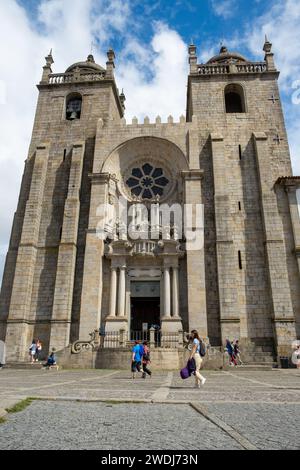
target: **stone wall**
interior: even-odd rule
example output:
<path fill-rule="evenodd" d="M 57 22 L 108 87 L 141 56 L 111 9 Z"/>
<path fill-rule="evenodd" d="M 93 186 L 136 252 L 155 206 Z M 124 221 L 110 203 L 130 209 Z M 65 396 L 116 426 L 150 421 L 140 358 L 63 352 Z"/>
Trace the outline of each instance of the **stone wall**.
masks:
<path fill-rule="evenodd" d="M 232 273 L 235 277 L 236 295 L 229 317 L 236 311 L 238 320 L 221 319 L 222 341 L 228 335 L 254 340 L 274 338 L 272 294 L 270 288 L 269 266 L 265 248 L 266 236 L 262 211 L 260 174 L 257 165 L 256 153 L 253 143 L 253 132 L 262 131 L 267 135 L 267 154 L 263 163 L 274 185 L 280 174 L 291 175 L 291 166 L 286 132 L 277 82 L 278 72 L 259 74 L 220 75 L 200 76 L 191 74 L 189 78 L 187 118 L 191 121 L 196 114 L 199 123 L 200 147 L 200 165 L 205 171 L 204 183 L 206 206 L 206 271 L 207 284 L 211 287 L 208 293 L 208 318 L 209 334 L 215 336 L 213 323 L 221 315 L 217 308 L 219 292 L 225 298 L 226 292 L 220 283 L 224 277 L 224 272 L 220 270 L 222 262 L 228 274 L 230 260 L 234 257 L 233 269 Z M 299 309 L 298 304 L 299 288 L 292 287 L 298 282 L 295 257 L 291 252 L 292 245 L 289 215 L 286 211 L 284 235 L 286 250 L 280 261 L 282 268 L 289 271 L 289 290 L 293 293 L 295 314 Z M 229 83 L 237 83 L 243 86 L 247 113 L 235 114 L 226 114 L 225 109 L 224 88 Z M 223 143 L 220 159 L 220 178 L 214 173 L 213 166 L 216 156 L 212 154 L 207 144 L 208 134 L 204 132 L 204 128 L 222 137 Z M 215 239 L 222 235 L 216 235 L 213 218 L 217 201 L 216 194 L 220 194 L 220 211 L 215 215 L 220 234 L 225 229 L 228 242 L 232 244 L 232 250 L 220 252 L 219 261 L 214 250 Z M 226 216 L 222 219 L 225 197 L 227 198 Z M 239 268 L 238 251 L 241 251 L 242 269 Z M 214 181 L 214 185 L 208 183 L 210 174 Z M 278 210 L 286 202 L 278 202 Z M 233 299 L 232 294 L 228 292 L 227 297 Z"/>
<path fill-rule="evenodd" d="M 287 352 L 291 342 L 299 333 L 300 311 L 299 269 L 295 253 L 295 243 L 287 196 L 282 188 L 274 190 L 276 181 L 282 175 L 291 176 L 289 149 L 277 82 L 278 74 L 273 67 L 261 73 L 222 73 L 198 75 L 195 63 L 188 82 L 187 121 L 182 115 L 177 123 L 171 116 L 164 124 L 159 117 L 153 123 L 146 117 L 141 124 L 135 117 L 130 124 L 123 118 L 110 63 L 109 80 L 49 84 L 45 80 L 40 84 L 36 115 L 6 262 L 0 299 L 0 338 L 8 342 L 8 358 L 23 360 L 32 337 L 41 337 L 46 351 L 49 345 L 62 349 L 76 339 L 88 339 L 89 332 L 104 323 L 109 307 L 111 260 L 104 258 L 104 243 L 95 236 L 98 222 L 97 207 L 102 203 L 115 204 L 117 196 L 125 192 L 123 180 L 127 170 L 133 162 L 149 157 L 164 164 L 172 176 L 173 189 L 168 202 L 204 204 L 205 230 L 204 249 L 188 253 L 180 261 L 180 309 L 184 330 L 197 327 L 203 337 L 209 336 L 212 346 L 219 346 L 227 338 L 241 338 L 244 345 L 266 344 L 272 354 L 273 340 L 278 346 L 278 353 Z M 60 361 L 76 365 L 106 366 L 108 360 L 128 366 L 125 352 L 102 351 L 82 357 L 60 353 Z M 229 114 L 225 112 L 224 88 L 230 83 L 241 84 L 245 98 L 245 113 Z M 182 363 L 181 352 L 155 350 L 152 366 L 160 368 L 177 368 Z M 80 120 L 69 121 L 65 119 L 66 99 L 70 93 L 80 93 L 84 99 Z M 149 260 L 132 257 L 129 264 L 135 267 L 149 266 Z M 153 267 L 163 266 L 162 260 L 151 260 Z"/>
<path fill-rule="evenodd" d="M 73 146 L 78 142 L 85 142 L 85 149 L 82 181 L 80 191 L 80 210 L 78 228 L 78 237 L 75 241 L 77 254 L 75 274 L 75 285 L 72 314 L 73 323 L 70 337 L 77 340 L 79 332 L 79 316 L 86 232 L 88 226 L 90 189 L 89 174 L 92 170 L 94 154 L 94 142 L 98 120 L 120 119 L 120 112 L 115 100 L 115 96 L 111 89 L 111 82 L 100 82 L 102 83 L 51 85 L 39 85 L 39 95 L 33 131 L 20 194 L 18 209 L 15 217 L 10 248 L 7 258 L 0 301 L 0 334 L 8 343 L 8 357 L 19 359 L 26 357 L 27 348 L 33 337 L 40 337 L 46 350 L 49 345 L 51 330 L 50 322 L 53 316 L 54 295 L 58 256 L 61 239 Z M 28 233 L 26 243 L 33 243 L 35 254 L 27 264 L 21 267 L 20 243 L 22 231 L 27 230 L 23 223 L 28 203 L 29 193 L 32 186 L 32 175 L 35 159 L 36 148 L 46 141 L 48 151 L 44 169 L 45 185 L 38 199 L 40 214 L 39 220 L 32 218 L 32 222 L 38 224 L 36 240 L 31 239 Z M 10 314 L 12 289 L 16 300 L 18 293 L 15 272 L 18 265 L 17 250 L 19 250 L 19 276 L 23 268 L 32 272 L 32 282 L 27 290 L 26 301 L 20 290 L 19 297 L 28 307 L 28 312 L 21 317 L 15 311 Z M 65 118 L 65 104 L 67 96 L 74 92 L 82 94 L 83 100 L 81 120 L 68 121 Z M 13 319 L 6 337 L 6 321 L 8 317 Z M 19 343 L 19 337 L 23 337 L 16 350 L 13 344 Z"/>
<path fill-rule="evenodd" d="M 93 351 L 86 351 L 79 354 L 71 354 L 71 349 L 69 348 L 57 353 L 57 363 L 64 368 L 73 368 L 84 369 L 88 368 L 105 369 L 113 369 L 128 370 L 129 375 L 131 368 L 131 353 L 129 349 L 124 349 L 120 348 L 116 349 L 101 349 Z M 186 349 L 166 349 L 156 348 L 151 351 L 151 370 L 156 371 L 164 371 L 171 370 L 178 371 L 186 365 L 189 355 Z M 218 353 L 211 357 L 206 357 L 203 364 L 204 369 L 218 370 L 224 367 L 226 359 L 222 353 Z"/>

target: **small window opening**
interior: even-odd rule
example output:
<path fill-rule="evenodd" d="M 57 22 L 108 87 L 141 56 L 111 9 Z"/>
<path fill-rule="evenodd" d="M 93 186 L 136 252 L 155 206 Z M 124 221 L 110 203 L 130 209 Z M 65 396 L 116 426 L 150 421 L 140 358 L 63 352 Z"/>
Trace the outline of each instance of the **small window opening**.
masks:
<path fill-rule="evenodd" d="M 82 105 L 82 97 L 79 95 L 72 95 L 72 96 L 68 98 L 66 106 L 66 119 L 69 120 L 75 120 L 80 119 L 81 115 Z"/>
<path fill-rule="evenodd" d="M 226 113 L 245 113 L 245 101 L 243 88 L 239 85 L 235 84 L 231 84 L 226 86 L 225 91 L 225 99 Z"/>
<path fill-rule="evenodd" d="M 241 251 L 238 251 L 239 266 L 239 269 L 242 270 L 243 268 L 242 264 L 242 260 Z"/>
<path fill-rule="evenodd" d="M 242 148 L 240 144 L 239 147 L 239 159 L 242 160 Z"/>

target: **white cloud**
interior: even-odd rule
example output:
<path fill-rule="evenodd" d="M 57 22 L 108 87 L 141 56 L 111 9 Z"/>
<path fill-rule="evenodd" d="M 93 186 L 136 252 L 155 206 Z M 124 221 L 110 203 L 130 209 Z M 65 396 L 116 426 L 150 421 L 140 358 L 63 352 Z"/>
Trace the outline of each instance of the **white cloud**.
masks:
<path fill-rule="evenodd" d="M 137 47 L 137 55 L 135 59 L 122 61 L 117 70 L 118 82 L 122 84 L 126 92 L 127 102 L 126 118 L 129 119 L 136 115 L 139 119 L 146 115 L 153 119 L 159 114 L 165 121 L 170 114 L 174 114 L 176 118 L 185 113 L 185 104 L 186 98 L 185 94 L 187 79 L 187 51 L 186 46 L 178 34 L 163 23 L 158 22 L 154 24 L 154 35 L 151 43 L 144 53 Z M 150 82 L 145 81 L 145 74 L 152 74 Z M 143 64 L 142 68 L 139 67 Z"/>
<path fill-rule="evenodd" d="M 216 15 L 225 18 L 223 19 L 228 19 L 234 16 L 236 11 L 236 0 L 211 0 L 212 7 Z"/>
<path fill-rule="evenodd" d="M 250 51 L 258 57 L 262 56 L 261 55 L 262 44 L 265 33 L 273 44 L 273 51 L 275 55 L 275 62 L 281 73 L 279 82 L 281 91 L 283 95 L 285 103 L 286 120 L 291 150 L 293 168 L 294 174 L 300 174 L 300 105 L 292 104 L 292 98 L 294 93 L 293 84 L 296 80 L 300 80 L 300 30 L 299 26 L 300 18 L 300 4 L 299 0 L 277 0 L 266 14 L 256 20 L 253 27 L 249 27 L 248 31 L 244 39 L 244 43 L 249 47 Z"/>
<path fill-rule="evenodd" d="M 250 27 L 245 39 L 251 52 L 257 55 L 261 55 L 262 42 L 266 33 L 273 44 L 273 50 L 276 55 L 275 59 L 279 69 L 281 70 L 281 86 L 283 86 L 285 91 L 288 89 L 293 81 L 300 78 L 299 74 L 300 66 L 300 30 L 299 26 L 300 18 L 300 4 L 299 0 L 277 0 L 269 11 L 260 18 L 255 20 L 254 27 Z"/>
<path fill-rule="evenodd" d="M 178 33 L 162 22 L 147 24 L 135 20 L 131 10 L 133 2 L 129 0 L 41 0 L 38 12 L 38 26 L 30 23 L 23 8 L 14 0 L 0 0 L 0 55 L 3 65 L 0 74 L 0 169 L 0 280 L 2 260 L 7 248 L 13 215 L 16 207 L 24 161 L 26 157 L 31 133 L 37 96 L 35 85 L 40 79 L 45 56 L 52 47 L 55 61 L 54 68 L 55 72 L 62 72 L 72 63 L 86 58 L 92 42 L 98 45 L 94 53 L 96 61 L 102 65 L 106 62 L 106 49 L 117 36 L 122 42 L 122 51 L 117 54 L 116 71 L 118 86 L 124 89 L 127 100 L 126 118 L 130 120 L 136 114 L 140 119 L 147 114 L 153 120 L 158 113 L 165 121 L 170 113 L 177 117 L 186 112 L 187 56 L 186 46 Z M 226 45 L 235 49 L 248 48 L 260 61 L 263 56 L 262 47 L 265 32 L 273 43 L 276 63 L 281 70 L 281 85 L 286 97 L 293 94 L 291 84 L 300 78 L 300 30 L 298 26 L 300 17 L 300 0 L 276 0 L 266 15 L 249 22 L 243 38 L 230 34 Z M 295 173 L 300 173 L 300 106 L 292 105 L 290 100 L 287 117 Z M 237 10 L 237 0 L 214 1 L 215 13 L 227 19 Z M 216 51 L 215 45 L 203 45 L 200 51 L 201 61 L 207 61 Z M 144 26 L 152 30 L 152 40 L 146 44 L 140 41 L 137 34 Z"/>
<path fill-rule="evenodd" d="M 292 104 L 292 98 L 295 91 L 292 86 L 295 81 L 300 80 L 300 4 L 299 0 L 275 0 L 268 9 L 266 13 L 259 17 L 251 18 L 243 23 L 244 35 L 241 35 L 236 32 L 229 32 L 225 41 L 226 46 L 231 50 L 235 50 L 241 53 L 241 49 L 250 51 L 251 55 L 259 61 L 263 60 L 264 54 L 262 50 L 265 36 L 273 43 L 273 49 L 276 66 L 281 71 L 279 82 L 281 95 L 283 99 L 287 128 L 291 150 L 293 168 L 294 174 L 300 174 L 300 105 Z M 216 1 L 215 3 L 221 8 L 223 2 Z M 210 49 L 210 44 L 207 44 L 205 48 Z M 216 52 L 216 48 L 214 44 L 212 49 Z"/>
<path fill-rule="evenodd" d="M 0 78 L 2 103 L 0 101 L 0 125 L 1 131 L 0 152 L 0 279 L 10 234 L 13 216 L 16 207 L 24 165 L 31 134 L 37 96 L 35 84 L 40 81 L 45 56 L 52 47 L 55 61 L 54 68 L 55 72 L 63 72 L 70 64 L 86 58 L 89 53 L 92 42 L 97 44 L 97 49 L 94 53 L 96 62 L 104 65 L 107 59 L 105 53 L 110 41 L 118 34 L 124 42 L 123 52 L 118 54 L 116 68 L 118 87 L 123 87 L 127 98 L 127 107 L 126 117 L 130 120 L 135 114 L 140 118 L 148 114 L 153 119 L 159 112 L 164 119 L 170 114 L 178 116 L 185 112 L 185 95 L 187 75 L 187 54 L 186 47 L 179 35 L 164 24 L 158 22 L 148 26 L 153 28 L 151 44 L 141 44 L 134 32 L 142 26 L 134 24 L 129 0 L 41 0 L 38 10 L 37 24 L 31 24 L 24 10 L 15 0 L 0 0 L 0 58 L 5 66 L 1 68 Z"/>

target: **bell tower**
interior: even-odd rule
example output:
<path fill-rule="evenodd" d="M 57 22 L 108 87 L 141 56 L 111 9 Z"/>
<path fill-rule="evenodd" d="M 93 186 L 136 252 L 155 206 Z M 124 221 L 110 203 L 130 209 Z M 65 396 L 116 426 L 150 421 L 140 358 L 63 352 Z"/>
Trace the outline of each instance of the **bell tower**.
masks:
<path fill-rule="evenodd" d="M 209 336 L 219 338 L 224 343 L 226 338 L 241 338 L 245 343 L 270 344 L 274 341 L 279 354 L 290 349 L 290 339 L 296 337 L 295 327 L 296 323 L 295 316 L 299 303 L 299 279 L 293 276 L 297 262 L 287 235 L 288 207 L 284 198 L 274 185 L 281 175 L 291 175 L 290 154 L 278 86 L 279 73 L 276 68 L 271 44 L 266 37 L 264 48 L 264 60 L 260 62 L 251 62 L 238 53 L 229 51 L 225 46 L 205 64 L 198 64 L 196 47 L 192 44 L 189 48 L 190 73 L 188 79 L 187 108 L 187 121 L 192 121 L 196 115 L 199 125 L 198 135 L 200 151 L 200 168 L 204 171 L 203 190 L 205 205 L 205 249 L 206 283 L 210 290 L 207 294 L 208 324 Z M 297 299 L 292 293 L 295 289 L 298 293 Z"/>
<path fill-rule="evenodd" d="M 119 121 L 123 118 L 125 95 L 119 93 L 114 77 L 115 55 L 113 50 L 108 50 L 106 69 L 95 63 L 94 57 L 90 54 L 86 61 L 73 64 L 63 73 L 53 73 L 53 61 L 52 50 L 47 57 L 38 89 L 39 93 L 31 141 L 26 162 L 19 202 L 15 217 L 3 280 L 0 302 L 1 339 L 6 341 L 9 360 L 21 360 L 26 357 L 27 346 L 33 338 L 40 337 L 46 350 L 54 341 L 57 348 L 64 348 L 78 332 L 81 288 L 91 185 L 89 175 L 93 170 L 95 143 L 98 122 Z"/>

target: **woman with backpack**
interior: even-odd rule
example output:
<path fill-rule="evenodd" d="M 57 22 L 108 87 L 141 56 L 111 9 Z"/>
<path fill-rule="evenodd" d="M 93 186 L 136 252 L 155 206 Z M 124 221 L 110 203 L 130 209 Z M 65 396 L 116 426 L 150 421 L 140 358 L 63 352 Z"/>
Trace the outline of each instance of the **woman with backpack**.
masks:
<path fill-rule="evenodd" d="M 142 378 L 145 379 L 146 379 L 146 374 L 148 374 L 151 378 L 152 373 L 148 366 L 150 363 L 150 350 L 148 346 L 148 342 L 144 340 L 143 345 L 144 350 L 142 360 L 143 373 Z"/>
<path fill-rule="evenodd" d="M 204 385 L 206 381 L 206 377 L 205 379 L 200 373 L 201 366 L 202 364 L 203 358 L 205 355 L 205 346 L 203 342 L 200 338 L 198 333 L 195 329 L 191 332 L 192 338 L 192 348 L 190 356 L 190 360 L 194 359 L 196 364 L 195 377 L 196 380 L 195 387 L 200 388 L 200 385 Z"/>

